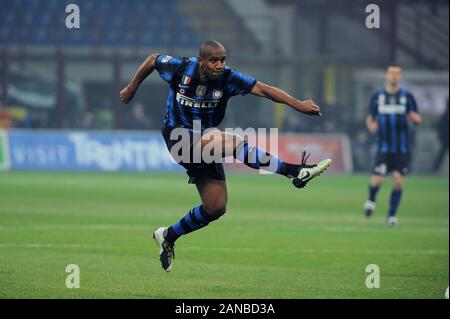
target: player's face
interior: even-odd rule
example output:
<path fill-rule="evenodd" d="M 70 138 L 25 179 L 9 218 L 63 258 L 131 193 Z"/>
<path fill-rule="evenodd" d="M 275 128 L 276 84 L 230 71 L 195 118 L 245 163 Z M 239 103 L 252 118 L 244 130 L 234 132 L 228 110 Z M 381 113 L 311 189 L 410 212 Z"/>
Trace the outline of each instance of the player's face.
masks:
<path fill-rule="evenodd" d="M 213 50 L 209 51 L 207 55 L 199 60 L 200 66 L 203 72 L 208 78 L 212 79 L 216 79 L 222 76 L 225 67 L 226 61 L 226 53 L 223 49 Z"/>
<path fill-rule="evenodd" d="M 393 86 L 398 86 L 402 78 L 402 72 L 400 67 L 390 67 L 387 69 L 386 76 L 386 80 L 388 83 L 389 84 Z"/>

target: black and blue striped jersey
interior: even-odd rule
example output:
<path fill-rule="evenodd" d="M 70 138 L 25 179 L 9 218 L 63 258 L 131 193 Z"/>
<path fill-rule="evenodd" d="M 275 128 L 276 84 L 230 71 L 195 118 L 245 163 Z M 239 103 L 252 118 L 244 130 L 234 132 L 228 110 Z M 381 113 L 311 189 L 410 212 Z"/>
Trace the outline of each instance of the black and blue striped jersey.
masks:
<path fill-rule="evenodd" d="M 161 78 L 167 82 L 170 86 L 167 102 L 167 111 L 164 122 L 164 125 L 171 127 L 178 127 L 193 128 L 193 121 L 200 120 L 202 130 L 217 126 L 223 119 L 228 101 L 230 97 L 238 95 L 244 95 L 249 94 L 257 81 L 253 78 L 228 67 L 225 67 L 223 75 L 218 79 L 201 82 L 199 74 L 199 65 L 196 57 L 173 57 L 166 55 L 159 55 L 156 59 L 156 69 L 159 73 Z"/>
<path fill-rule="evenodd" d="M 417 105 L 415 100 L 411 93 L 403 89 L 394 94 L 389 94 L 385 89 L 381 89 L 373 95 L 370 102 L 370 115 L 377 120 L 379 128 L 378 131 L 378 154 L 407 154 L 410 152 L 409 137 L 409 126 L 407 118 L 408 113 L 412 111 L 418 112 Z"/>

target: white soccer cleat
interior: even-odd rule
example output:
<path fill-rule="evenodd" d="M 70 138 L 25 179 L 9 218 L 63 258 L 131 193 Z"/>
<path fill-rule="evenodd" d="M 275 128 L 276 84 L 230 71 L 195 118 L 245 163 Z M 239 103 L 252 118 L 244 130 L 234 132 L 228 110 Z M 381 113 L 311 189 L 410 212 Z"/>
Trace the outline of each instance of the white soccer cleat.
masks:
<path fill-rule="evenodd" d="M 164 233 L 168 229 L 164 227 L 160 227 L 153 232 L 153 238 L 158 248 L 159 248 L 160 260 L 162 267 L 166 272 L 170 272 L 172 269 L 172 263 L 175 258 L 174 249 L 174 245 L 169 243 L 164 237 Z"/>
<path fill-rule="evenodd" d="M 393 227 L 397 226 L 399 222 L 398 223 L 398 218 L 394 216 L 388 216 L 387 220 L 387 224 L 389 227 Z"/>
<path fill-rule="evenodd" d="M 373 213 L 374 209 L 375 211 L 376 203 L 374 201 L 368 200 L 364 203 L 364 210 L 366 217 L 370 217 Z"/>
<path fill-rule="evenodd" d="M 305 187 L 308 182 L 321 174 L 329 168 L 331 164 L 332 160 L 330 159 L 326 159 L 319 162 L 320 163 L 309 165 L 305 163 L 309 156 L 305 156 L 307 152 L 303 152 L 300 167 L 299 173 L 297 177 L 292 178 L 292 182 L 296 188 L 301 188 Z"/>

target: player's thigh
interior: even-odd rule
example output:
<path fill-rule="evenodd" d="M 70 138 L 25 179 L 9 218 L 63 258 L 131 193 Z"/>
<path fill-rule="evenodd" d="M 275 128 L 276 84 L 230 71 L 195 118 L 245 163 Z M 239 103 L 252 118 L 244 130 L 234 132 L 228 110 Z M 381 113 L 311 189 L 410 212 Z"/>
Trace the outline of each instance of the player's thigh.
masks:
<path fill-rule="evenodd" d="M 409 174 L 410 159 L 410 155 L 408 154 L 398 154 L 400 155 L 396 155 L 393 161 L 393 170 L 397 171 L 402 177 L 403 177 Z"/>
<path fill-rule="evenodd" d="M 243 139 L 238 135 L 221 131 L 217 129 L 210 130 L 206 130 L 202 136 L 201 141 L 202 150 L 207 147 L 210 150 L 220 150 L 222 157 L 228 156 L 232 156 L 234 151 L 236 147 Z"/>
<path fill-rule="evenodd" d="M 208 213 L 212 215 L 220 214 L 224 213 L 226 209 L 227 199 L 227 188 L 226 181 L 217 180 L 209 179 L 200 179 L 196 184 L 197 189 L 201 199 L 203 206 Z"/>

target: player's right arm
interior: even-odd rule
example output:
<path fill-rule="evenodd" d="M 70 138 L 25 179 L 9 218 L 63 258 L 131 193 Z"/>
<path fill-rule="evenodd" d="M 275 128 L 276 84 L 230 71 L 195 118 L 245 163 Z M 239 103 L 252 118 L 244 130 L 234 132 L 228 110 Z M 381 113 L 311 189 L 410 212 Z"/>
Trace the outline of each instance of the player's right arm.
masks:
<path fill-rule="evenodd" d="M 377 119 L 378 111 L 378 94 L 374 94 L 371 98 L 369 108 L 369 114 L 366 118 L 366 124 L 368 131 L 372 134 L 376 134 L 378 130 L 378 123 Z"/>
<path fill-rule="evenodd" d="M 125 88 L 122 89 L 120 93 L 120 100 L 125 103 L 129 103 L 131 101 L 140 85 L 145 79 L 147 77 L 155 70 L 156 66 L 156 59 L 160 54 L 156 53 L 149 56 L 140 66 L 134 75 L 132 79 Z"/>
<path fill-rule="evenodd" d="M 368 115 L 366 119 L 366 125 L 369 132 L 373 134 L 377 133 L 378 129 L 378 124 L 377 120 L 372 117 L 372 115 Z"/>

